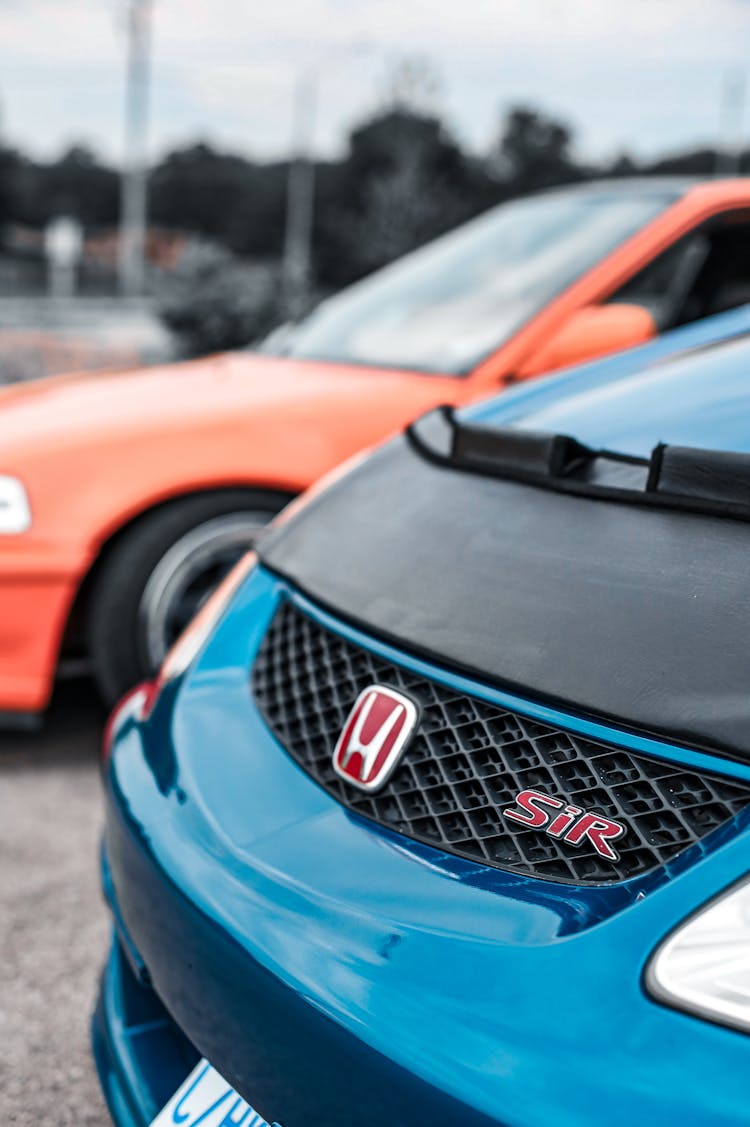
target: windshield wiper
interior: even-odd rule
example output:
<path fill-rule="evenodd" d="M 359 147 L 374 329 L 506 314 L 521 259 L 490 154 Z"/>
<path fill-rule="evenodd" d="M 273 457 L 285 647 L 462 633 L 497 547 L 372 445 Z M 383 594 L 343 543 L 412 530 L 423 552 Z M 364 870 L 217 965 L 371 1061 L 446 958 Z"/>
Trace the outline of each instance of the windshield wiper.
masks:
<path fill-rule="evenodd" d="M 510 427 L 493 427 L 461 422 L 452 407 L 440 407 L 419 419 L 407 429 L 407 437 L 416 453 L 432 462 L 445 467 L 559 491 L 626 502 L 750 520 L 750 455 L 663 444 L 656 446 L 648 459 L 586 446 L 570 436 Z"/>

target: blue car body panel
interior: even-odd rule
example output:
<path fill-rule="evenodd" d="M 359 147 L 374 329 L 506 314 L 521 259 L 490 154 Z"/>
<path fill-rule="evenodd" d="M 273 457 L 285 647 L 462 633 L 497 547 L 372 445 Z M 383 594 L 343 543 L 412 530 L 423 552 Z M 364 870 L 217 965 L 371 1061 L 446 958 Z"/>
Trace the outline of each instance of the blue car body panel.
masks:
<path fill-rule="evenodd" d="M 291 599 L 343 636 L 431 679 L 537 719 L 654 756 L 748 780 L 750 767 L 609 727 L 586 716 L 508 694 L 392 649 L 325 614 L 259 566 L 240 589 L 196 663 L 181 681 L 166 685 L 148 722 L 129 717 L 118 731 L 106 773 L 108 812 L 103 865 L 105 892 L 113 907 L 117 935 L 94 1024 L 94 1048 L 104 1088 L 118 1127 L 145 1127 L 200 1054 L 206 1056 L 265 1118 L 288 1127 L 460 1124 L 464 1127 L 582 1127 L 589 1124 L 734 1124 L 745 1114 L 750 1043 L 745 1035 L 665 1008 L 646 995 L 641 976 L 654 947 L 680 920 L 747 872 L 748 827 L 745 815 L 657 874 L 608 887 L 572 887 L 491 869 L 398 836 L 348 812 L 301 770 L 270 733 L 249 692 L 250 668 L 280 599 Z M 750 427 L 738 416 L 733 390 L 750 377 L 750 347 L 737 343 L 669 363 L 666 338 L 632 356 L 613 358 L 470 410 L 469 416 L 489 422 L 527 421 L 533 427 L 571 432 L 583 440 L 640 453 L 662 440 L 750 450 Z M 677 333 L 680 349 L 712 344 L 720 328 L 711 322 Z M 714 320 L 729 338 L 750 329 L 750 316 L 745 311 Z M 605 389 L 574 396 L 577 379 L 587 389 L 599 370 Z"/>
<path fill-rule="evenodd" d="M 463 415 L 475 421 L 507 425 L 517 422 L 542 430 L 560 430 L 557 419 L 566 419 L 565 427 L 576 426 L 576 438 L 585 443 L 612 446 L 623 425 L 630 439 L 645 456 L 652 450 L 652 432 L 641 433 L 643 414 L 639 397 L 663 367 L 666 376 L 648 395 L 657 423 L 664 424 L 677 407 L 693 433 L 700 431 L 699 445 L 706 445 L 706 434 L 713 442 L 731 445 L 733 429 L 714 435 L 706 416 L 690 414 L 709 405 L 724 414 L 725 388 L 717 397 L 713 373 L 713 359 L 703 356 L 706 349 L 736 340 L 740 343 L 750 330 L 750 306 L 746 306 L 672 331 L 643 346 L 615 354 L 543 379 L 526 382 L 499 395 L 466 408 Z M 696 370 L 694 394 L 685 399 L 682 385 L 683 373 Z M 744 449 L 749 436 L 743 430 L 739 449 Z M 621 384 L 623 392 L 622 404 L 616 390 Z M 579 413 L 583 416 L 578 430 Z"/>

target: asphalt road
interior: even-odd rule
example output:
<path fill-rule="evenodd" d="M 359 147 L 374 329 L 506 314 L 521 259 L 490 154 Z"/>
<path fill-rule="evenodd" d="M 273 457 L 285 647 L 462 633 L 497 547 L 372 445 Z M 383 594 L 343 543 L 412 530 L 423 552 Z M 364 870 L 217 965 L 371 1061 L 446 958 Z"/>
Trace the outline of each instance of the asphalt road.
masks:
<path fill-rule="evenodd" d="M 61 688 L 43 732 L 32 734 L 0 734 L 0 1122 L 18 1127 L 104 1127 L 111 1124 L 101 1096 L 89 1052 L 88 1025 L 108 938 L 108 923 L 98 887 L 97 849 L 101 820 L 98 768 L 98 744 L 103 716 L 87 683 L 72 683 Z"/>

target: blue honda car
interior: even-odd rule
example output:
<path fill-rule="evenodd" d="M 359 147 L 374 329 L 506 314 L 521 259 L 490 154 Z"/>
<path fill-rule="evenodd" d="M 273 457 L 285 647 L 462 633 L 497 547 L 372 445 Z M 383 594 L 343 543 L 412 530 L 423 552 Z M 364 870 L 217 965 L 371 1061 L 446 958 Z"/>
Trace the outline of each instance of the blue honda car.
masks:
<path fill-rule="evenodd" d="M 750 317 L 745 310 L 680 332 L 651 345 L 458 413 L 440 409 L 297 505 L 225 582 L 172 652 L 156 684 L 136 690 L 115 713 L 105 740 L 106 827 L 101 867 L 115 932 L 92 1030 L 101 1083 L 118 1127 L 263 1127 L 567 1127 L 735 1124 L 747 1118 L 750 1037 Z"/>

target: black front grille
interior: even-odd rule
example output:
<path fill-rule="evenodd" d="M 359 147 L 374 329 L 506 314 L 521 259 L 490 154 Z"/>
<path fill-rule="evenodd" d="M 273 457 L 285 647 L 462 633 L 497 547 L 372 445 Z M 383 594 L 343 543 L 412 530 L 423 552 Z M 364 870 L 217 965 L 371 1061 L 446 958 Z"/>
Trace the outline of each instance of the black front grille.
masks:
<path fill-rule="evenodd" d="M 262 644 L 252 673 L 255 702 L 281 745 L 312 778 L 349 809 L 399 833 L 488 866 L 555 881 L 602 884 L 626 880 L 658 868 L 738 814 L 750 801 L 750 786 L 716 776 L 699 773 L 621 748 L 589 740 L 458 692 L 387 661 L 328 630 L 287 601 L 279 609 Z M 419 725 L 395 771 L 380 791 L 368 794 L 345 782 L 334 771 L 331 754 L 356 697 L 374 682 L 397 689 L 417 701 L 421 708 Z M 574 847 L 536 830 L 514 825 L 500 813 L 525 789 L 536 789 L 625 824 L 628 832 L 615 843 L 621 860 L 609 862 L 588 845 Z"/>

